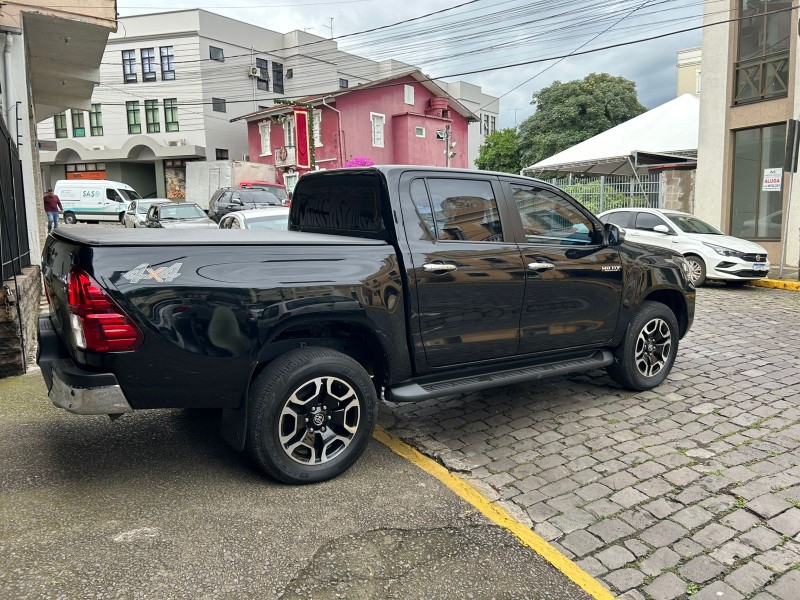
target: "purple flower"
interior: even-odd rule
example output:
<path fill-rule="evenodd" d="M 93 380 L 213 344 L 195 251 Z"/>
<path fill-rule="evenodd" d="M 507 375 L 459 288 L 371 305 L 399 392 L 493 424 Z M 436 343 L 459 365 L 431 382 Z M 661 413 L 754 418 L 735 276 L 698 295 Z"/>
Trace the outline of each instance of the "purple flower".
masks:
<path fill-rule="evenodd" d="M 376 163 L 369 158 L 365 157 L 354 157 L 346 162 L 345 167 L 365 167 L 372 166 Z"/>

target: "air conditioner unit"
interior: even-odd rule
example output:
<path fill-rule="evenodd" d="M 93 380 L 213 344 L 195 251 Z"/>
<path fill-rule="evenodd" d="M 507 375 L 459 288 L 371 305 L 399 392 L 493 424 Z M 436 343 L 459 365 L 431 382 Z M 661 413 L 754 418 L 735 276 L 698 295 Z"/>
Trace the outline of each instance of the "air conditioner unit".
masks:
<path fill-rule="evenodd" d="M 106 146 L 100 145 L 96 146 L 91 146 L 91 150 L 94 151 L 101 151 L 106 150 Z"/>
<path fill-rule="evenodd" d="M 185 139 L 176 139 L 174 140 L 169 140 L 168 143 L 169 146 L 181 146 L 185 145 Z"/>
<path fill-rule="evenodd" d="M 249 68 L 249 76 L 252 77 L 258 77 L 260 74 L 260 70 L 258 67 L 252 66 L 250 67 Z"/>

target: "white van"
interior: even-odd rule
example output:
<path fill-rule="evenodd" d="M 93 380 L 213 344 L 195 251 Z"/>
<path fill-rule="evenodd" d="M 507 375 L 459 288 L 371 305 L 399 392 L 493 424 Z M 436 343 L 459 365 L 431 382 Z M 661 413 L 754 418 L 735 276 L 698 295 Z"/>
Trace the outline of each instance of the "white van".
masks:
<path fill-rule="evenodd" d="M 106 180 L 58 180 L 54 188 L 54 193 L 59 197 L 63 210 L 63 218 L 65 223 L 72 224 L 78 221 L 122 221 L 128 205 L 133 200 L 142 198 L 133 188 L 123 183 Z"/>

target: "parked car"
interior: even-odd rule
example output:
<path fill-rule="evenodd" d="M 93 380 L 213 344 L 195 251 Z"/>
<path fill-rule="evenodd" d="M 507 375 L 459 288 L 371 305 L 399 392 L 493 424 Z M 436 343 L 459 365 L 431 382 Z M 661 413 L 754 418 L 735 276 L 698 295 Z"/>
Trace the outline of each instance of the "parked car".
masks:
<path fill-rule="evenodd" d="M 285 202 L 270 191 L 262 189 L 222 188 L 216 191 L 209 202 L 208 216 L 213 220 L 218 223 L 223 216 L 231 212 L 273 206 L 282 206 Z"/>
<path fill-rule="evenodd" d="M 257 229 L 288 230 L 288 216 L 290 211 L 289 207 L 279 206 L 243 211 L 238 211 L 229 213 L 219 220 L 219 229 Z"/>
<path fill-rule="evenodd" d="M 679 343 L 693 322 L 696 294 L 685 258 L 671 250 L 627 242 L 617 225 L 602 223 L 569 195 L 545 182 L 503 173 L 410 166 L 388 166 L 311 172 L 298 180 L 289 217 L 289 231 L 177 231 L 154 242 L 153 233 L 58 228 L 45 241 L 42 265 L 50 312 L 39 320 L 39 361 L 52 403 L 73 413 L 117 415 L 142 408 L 222 408 L 222 435 L 238 452 L 246 449 L 266 474 L 288 483 L 317 483 L 343 473 L 358 459 L 372 435 L 380 394 L 395 402 L 418 401 L 565 374 L 603 368 L 622 387 L 644 391 L 662 383 L 674 365 Z"/>
<path fill-rule="evenodd" d="M 141 199 L 133 200 L 128 206 L 122 222 L 126 228 L 146 227 L 146 220 L 148 211 L 151 205 L 156 204 L 173 203 L 172 199 L 163 199 L 156 198 L 152 199 Z"/>
<path fill-rule="evenodd" d="M 770 268 L 767 252 L 762 246 L 753 242 L 724 234 L 714 227 L 690 214 L 672 210 L 640 208 L 608 210 L 598 216 L 603 223 L 611 223 L 624 228 L 628 240 L 678 251 L 685 257 L 691 269 L 691 280 L 697 288 L 708 279 L 721 281 L 731 286 L 743 285 L 749 281 L 764 278 L 768 275 Z"/>
<path fill-rule="evenodd" d="M 140 195 L 131 187 L 124 183 L 106 180 L 58 180 L 54 187 L 54 193 L 59 196 L 63 209 L 63 219 L 65 223 L 72 224 L 82 221 L 117 221 L 122 222 L 128 205 L 132 200 L 139 199 Z"/>
<path fill-rule="evenodd" d="M 157 203 L 149 207 L 146 220 L 146 227 L 151 228 L 168 228 L 172 229 L 181 228 L 216 228 L 217 226 L 196 203 L 171 203 L 167 204 Z"/>
<path fill-rule="evenodd" d="M 284 205 L 288 205 L 290 201 L 289 195 L 285 186 L 281 184 L 262 181 L 242 181 L 239 185 L 240 189 L 262 189 L 268 191 L 278 197 Z"/>

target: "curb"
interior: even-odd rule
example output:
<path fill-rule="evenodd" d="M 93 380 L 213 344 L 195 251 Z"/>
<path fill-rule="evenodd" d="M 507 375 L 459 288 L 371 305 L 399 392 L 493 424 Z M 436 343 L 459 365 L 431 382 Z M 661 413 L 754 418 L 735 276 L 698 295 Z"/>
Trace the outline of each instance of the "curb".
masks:
<path fill-rule="evenodd" d="M 512 533 L 524 545 L 540 556 L 596 600 L 614 600 L 614 596 L 598 581 L 524 524 L 516 520 L 505 510 L 484 496 L 465 480 L 451 473 L 443 466 L 422 454 L 378 425 L 372 437 L 437 479 L 494 523 Z"/>
<path fill-rule="evenodd" d="M 784 280 L 764 279 L 762 280 L 755 280 L 748 283 L 748 285 L 792 291 L 800 291 L 800 281 L 797 282 Z"/>

